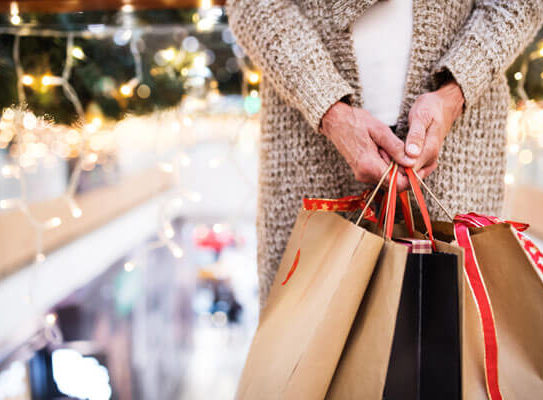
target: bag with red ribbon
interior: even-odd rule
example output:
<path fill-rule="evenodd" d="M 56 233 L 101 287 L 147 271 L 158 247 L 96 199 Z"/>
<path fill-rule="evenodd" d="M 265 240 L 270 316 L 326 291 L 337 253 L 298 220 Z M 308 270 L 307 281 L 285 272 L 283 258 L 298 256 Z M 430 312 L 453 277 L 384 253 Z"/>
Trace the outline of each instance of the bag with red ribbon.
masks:
<path fill-rule="evenodd" d="M 391 165 L 373 193 L 339 199 L 305 199 L 260 320 L 237 391 L 236 399 L 355 399 L 453 399 L 484 400 L 541 398 L 543 390 L 543 255 L 522 232 L 526 225 L 475 214 L 457 215 L 451 223 L 430 221 L 419 184 L 428 189 L 413 170 L 406 171 L 423 219 L 416 232 L 408 195 L 399 195 L 405 223 L 394 225 L 397 166 Z M 370 207 L 379 187 L 388 175 L 390 182 L 387 194 L 383 199 L 380 219 Z M 351 212 L 362 209 L 356 225 L 333 211 Z M 461 346 L 461 369 L 459 365 L 458 346 Z"/>
<path fill-rule="evenodd" d="M 461 335 L 462 343 L 462 400 L 497 400 L 508 399 L 523 400 L 543 398 L 543 309 L 543 254 L 524 232 L 528 228 L 527 224 L 474 213 L 458 214 L 453 218 L 421 180 L 421 184 L 445 212 L 451 221 L 434 223 L 434 234 L 444 241 L 458 244 L 464 252 Z M 418 226 L 425 226 L 419 222 Z"/>

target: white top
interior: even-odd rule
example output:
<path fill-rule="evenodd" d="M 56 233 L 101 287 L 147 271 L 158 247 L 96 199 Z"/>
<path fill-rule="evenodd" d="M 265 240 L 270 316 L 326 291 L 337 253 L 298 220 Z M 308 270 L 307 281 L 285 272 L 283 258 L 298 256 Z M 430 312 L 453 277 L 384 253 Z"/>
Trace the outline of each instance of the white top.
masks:
<path fill-rule="evenodd" d="M 372 115 L 387 125 L 395 125 L 399 115 L 409 60 L 412 31 L 412 0 L 382 0 L 371 7 L 360 17 L 354 22 L 352 34 L 355 55 L 357 60 L 365 109 L 369 111 Z"/>

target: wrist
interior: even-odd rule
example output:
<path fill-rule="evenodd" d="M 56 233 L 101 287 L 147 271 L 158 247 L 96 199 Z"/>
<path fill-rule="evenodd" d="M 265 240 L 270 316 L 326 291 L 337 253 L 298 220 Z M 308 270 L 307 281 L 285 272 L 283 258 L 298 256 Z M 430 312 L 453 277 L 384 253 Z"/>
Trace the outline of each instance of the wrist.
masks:
<path fill-rule="evenodd" d="M 327 137 L 329 137 L 331 132 L 334 132 L 333 127 L 340 121 L 345 118 L 345 113 L 349 111 L 350 106 L 340 100 L 331 106 L 324 115 L 321 121 L 319 132 L 323 134 Z"/>
<path fill-rule="evenodd" d="M 445 103 L 445 107 L 450 111 L 452 115 L 454 120 L 461 114 L 464 106 L 465 101 L 464 96 L 462 90 L 455 80 L 450 80 L 442 85 L 437 91 L 437 92 Z"/>

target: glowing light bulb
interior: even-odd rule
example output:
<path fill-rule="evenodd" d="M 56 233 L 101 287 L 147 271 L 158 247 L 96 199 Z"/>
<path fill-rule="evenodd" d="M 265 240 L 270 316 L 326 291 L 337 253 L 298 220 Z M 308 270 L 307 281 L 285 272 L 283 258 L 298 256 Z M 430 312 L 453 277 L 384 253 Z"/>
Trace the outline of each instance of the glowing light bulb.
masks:
<path fill-rule="evenodd" d="M 168 246 L 173 256 L 178 259 L 183 257 L 184 253 L 182 249 L 180 247 L 173 243 L 169 243 Z"/>
<path fill-rule="evenodd" d="M 515 178 L 513 174 L 511 173 L 507 173 L 506 175 L 505 173 L 504 180 L 505 184 L 510 185 L 514 183 L 515 182 Z"/>
<path fill-rule="evenodd" d="M 514 79 L 518 81 L 522 79 L 523 78 L 523 74 L 520 72 L 516 72 L 514 75 Z"/>
<path fill-rule="evenodd" d="M 82 48 L 77 46 L 72 49 L 72 56 L 77 59 L 82 60 L 85 58 L 85 54 L 82 49 Z"/>
<path fill-rule="evenodd" d="M 82 210 L 78 207 L 71 210 L 72 216 L 75 218 L 80 218 L 82 215 Z"/>
<path fill-rule="evenodd" d="M 509 152 L 513 154 L 515 154 L 519 152 L 520 146 L 518 144 L 514 143 L 509 146 Z"/>
<path fill-rule="evenodd" d="M 201 0 L 200 3 L 200 8 L 203 9 L 210 9 L 212 6 L 212 0 Z"/>
<path fill-rule="evenodd" d="M 10 4 L 10 14 L 14 15 L 18 15 L 19 14 L 19 10 L 18 3 L 16 1 L 12 1 Z"/>
<path fill-rule="evenodd" d="M 63 78 L 54 76 L 47 74 L 42 77 L 41 82 L 43 86 L 61 85 L 62 83 L 62 79 Z"/>
<path fill-rule="evenodd" d="M 48 86 L 52 84 L 52 80 L 50 75 L 44 75 L 41 81 L 44 86 Z"/>
<path fill-rule="evenodd" d="M 46 324 L 51 326 L 55 324 L 57 320 L 57 315 L 54 313 L 49 313 L 45 316 L 45 320 Z"/>
<path fill-rule="evenodd" d="M 226 228 L 225 225 L 217 223 L 213 225 L 212 230 L 216 233 L 220 233 L 224 232 Z"/>
<path fill-rule="evenodd" d="M 166 222 L 164 225 L 163 232 L 164 230 L 164 234 L 168 239 L 172 239 L 175 235 L 175 231 L 169 222 Z"/>
<path fill-rule="evenodd" d="M 18 168 L 12 165 L 4 165 L 1 170 L 2 175 L 6 178 L 15 177 L 19 176 L 18 175 Z"/>
<path fill-rule="evenodd" d="M 21 22 L 22 21 L 19 15 L 12 15 L 10 19 L 11 23 L 14 25 L 19 25 Z"/>
<path fill-rule="evenodd" d="M 0 209 L 6 209 L 11 208 L 17 205 L 17 199 L 13 198 L 14 199 L 4 199 L 0 200 Z"/>
<path fill-rule="evenodd" d="M 68 203 L 72 216 L 77 219 L 81 217 L 83 213 L 81 208 L 80 208 L 72 197 L 68 197 Z"/>
<path fill-rule="evenodd" d="M 31 112 L 26 112 L 23 118 L 23 124 L 24 128 L 28 130 L 32 130 L 36 128 L 37 124 L 37 119 L 35 115 Z"/>
<path fill-rule="evenodd" d="M 120 90 L 119 90 L 122 96 L 127 97 L 131 97 L 133 93 L 133 91 L 132 87 L 128 84 L 123 84 L 120 88 Z"/>
<path fill-rule="evenodd" d="M 124 264 L 124 268 L 126 272 L 130 272 L 134 270 L 135 266 L 135 264 L 133 262 L 129 261 Z"/>
<path fill-rule="evenodd" d="M 169 48 L 161 51 L 161 54 L 164 60 L 170 62 L 174 60 L 176 53 L 175 49 L 172 47 Z"/>
<path fill-rule="evenodd" d="M 248 78 L 249 83 L 253 84 L 257 84 L 260 80 L 260 74 L 256 72 L 249 72 L 247 80 Z"/>
<path fill-rule="evenodd" d="M 29 86 L 33 84 L 34 82 L 34 77 L 30 75 L 26 74 L 21 78 L 22 85 Z"/>
<path fill-rule="evenodd" d="M 46 229 L 52 229 L 57 227 L 61 225 L 62 223 L 62 222 L 61 218 L 57 217 L 54 217 L 45 222 L 45 224 L 44 224 Z"/>
<path fill-rule="evenodd" d="M 101 117 L 97 116 L 92 119 L 91 124 L 97 127 L 97 128 L 101 127 L 103 123 L 103 119 Z"/>
<path fill-rule="evenodd" d="M 129 13 L 134 12 L 134 6 L 130 4 L 126 4 L 121 7 L 121 11 L 124 13 Z"/>

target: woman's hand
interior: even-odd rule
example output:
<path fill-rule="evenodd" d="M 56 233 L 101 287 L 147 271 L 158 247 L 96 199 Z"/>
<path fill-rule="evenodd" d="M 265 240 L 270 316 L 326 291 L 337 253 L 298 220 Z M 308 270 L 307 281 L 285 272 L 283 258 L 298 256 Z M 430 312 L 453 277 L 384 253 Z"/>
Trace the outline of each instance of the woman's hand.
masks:
<path fill-rule="evenodd" d="M 377 183 L 387 169 L 389 160 L 383 159 L 379 152 L 387 155 L 402 166 L 410 167 L 415 165 L 415 158 L 408 157 L 405 153 L 405 144 L 391 130 L 388 126 L 376 119 L 366 110 L 353 107 L 341 102 L 336 102 L 327 112 L 322 120 L 321 131 L 336 147 L 350 166 L 357 180 L 366 183 Z M 398 175 L 398 190 L 402 191 L 408 188 L 407 178 L 403 175 Z"/>
<path fill-rule="evenodd" d="M 406 139 L 405 150 L 410 157 L 416 158 L 415 169 L 423 179 L 436 169 L 439 155 L 444 139 L 449 132 L 455 120 L 461 114 L 464 102 L 462 91 L 456 82 L 452 81 L 445 84 L 436 91 L 427 93 L 418 97 L 412 107 L 409 114 L 409 131 Z"/>

